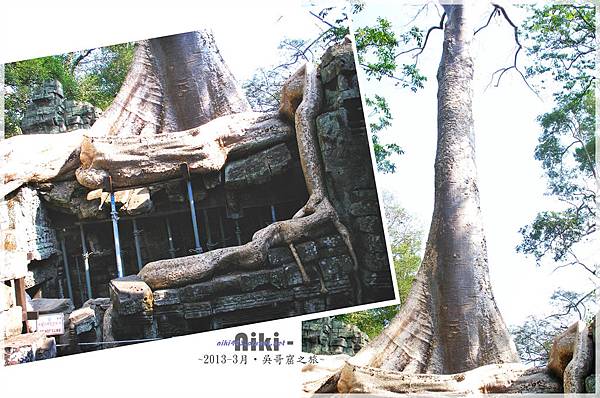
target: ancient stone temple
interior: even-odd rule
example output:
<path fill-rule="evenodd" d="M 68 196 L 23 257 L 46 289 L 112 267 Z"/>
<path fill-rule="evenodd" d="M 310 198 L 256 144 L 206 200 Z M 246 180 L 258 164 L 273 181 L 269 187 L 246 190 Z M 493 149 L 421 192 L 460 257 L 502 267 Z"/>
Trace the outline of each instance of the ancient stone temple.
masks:
<path fill-rule="evenodd" d="M 325 317 L 317 319 L 302 322 L 302 351 L 322 355 L 327 355 L 344 354 L 353 355 L 366 345 L 369 340 L 368 335 L 360 330 L 357 326 L 345 323 L 342 321 L 333 317 Z"/>
<path fill-rule="evenodd" d="M 21 124 L 21 129 L 24 134 L 35 134 L 44 133 L 49 134 L 58 133 L 80 129 L 85 129 L 90 128 L 101 114 L 101 109 L 94 107 L 91 103 L 65 99 L 62 84 L 57 80 L 48 80 L 33 89 L 30 102 L 27 108 Z"/>
<path fill-rule="evenodd" d="M 350 43 L 331 47 L 322 58 L 318 70 L 325 99 L 316 121 L 318 143 L 325 172 L 326 189 L 342 223 L 348 228 L 358 263 L 357 268 L 347 245 L 333 224 L 326 224 L 294 243 L 293 252 L 287 245 L 271 247 L 262 266 L 254 270 L 216 271 L 203 281 L 153 289 L 137 274 L 146 264 L 166 259 L 175 259 L 248 243 L 256 232 L 275 222 L 292 218 L 309 198 L 295 136 L 259 149 L 230 157 L 220 171 L 206 174 L 189 174 L 184 164 L 179 177 L 109 194 L 110 186 L 91 192 L 73 179 L 28 185 L 8 196 L 3 204 L 6 208 L 27 207 L 25 230 L 3 236 L 3 245 L 8 248 L 11 239 L 30 239 L 33 243 L 29 246 L 18 245 L 20 252 L 7 250 L 5 256 L 21 256 L 27 276 L 25 287 L 32 301 L 55 299 L 37 304 L 38 312 L 51 307 L 65 313 L 65 334 L 57 338 L 59 354 L 108 347 L 125 341 L 161 338 L 392 299 L 394 295 L 369 146 L 353 54 Z M 30 107 L 23 123 L 31 131 L 51 133 L 92 125 L 100 112 L 87 105 L 64 100 L 58 83 L 48 83 Z M 63 298 L 73 304 L 64 306 Z M 11 218 L 0 214 L 1 221 Z"/>

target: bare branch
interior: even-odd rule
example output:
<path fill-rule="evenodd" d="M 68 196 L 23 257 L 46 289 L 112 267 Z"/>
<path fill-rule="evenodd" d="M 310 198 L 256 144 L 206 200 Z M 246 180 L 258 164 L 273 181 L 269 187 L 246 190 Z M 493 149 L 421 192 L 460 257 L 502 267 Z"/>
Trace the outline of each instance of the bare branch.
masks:
<path fill-rule="evenodd" d="M 77 57 L 75 59 L 71 65 L 71 73 L 73 73 L 77 67 L 81 62 L 82 61 L 94 51 L 96 49 L 90 49 L 81 54 Z"/>
<path fill-rule="evenodd" d="M 499 69 L 493 73 L 488 87 L 494 82 L 494 78 L 497 74 L 498 76 L 494 87 L 498 87 L 501 80 L 505 73 L 514 69 L 519 74 L 526 85 L 539 99 L 541 99 L 539 95 L 528 82 L 523 72 L 517 67 L 518 56 L 523 47 L 519 39 L 519 33 L 518 26 L 512 21 L 503 7 L 497 4 L 493 3 L 494 9 L 485 25 L 475 31 L 475 33 L 488 26 L 494 15 L 502 15 L 513 29 L 514 33 L 514 39 L 517 46 L 514 56 L 512 65 Z"/>

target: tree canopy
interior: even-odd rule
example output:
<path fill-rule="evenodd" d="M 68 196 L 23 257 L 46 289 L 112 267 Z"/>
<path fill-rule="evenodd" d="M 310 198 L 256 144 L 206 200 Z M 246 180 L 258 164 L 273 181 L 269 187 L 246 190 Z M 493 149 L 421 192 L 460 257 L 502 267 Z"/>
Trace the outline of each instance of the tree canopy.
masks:
<path fill-rule="evenodd" d="M 571 265 L 581 266 L 596 277 L 598 263 L 590 263 L 580 257 L 580 244 L 597 235 L 597 209 L 598 179 L 596 159 L 595 108 L 595 79 L 594 74 L 597 43 L 594 4 L 584 5 L 549 5 L 541 7 L 528 7 L 530 14 L 522 26 L 530 44 L 528 52 L 534 63 L 527 68 L 527 77 L 535 80 L 537 88 L 553 90 L 554 108 L 538 117 L 541 130 L 534 155 L 540 162 L 547 180 L 547 193 L 563 203 L 562 207 L 539 212 L 532 223 L 520 229 L 523 239 L 517 250 L 528 255 L 533 255 L 538 262 L 547 257 L 552 259 L 558 266 Z"/>

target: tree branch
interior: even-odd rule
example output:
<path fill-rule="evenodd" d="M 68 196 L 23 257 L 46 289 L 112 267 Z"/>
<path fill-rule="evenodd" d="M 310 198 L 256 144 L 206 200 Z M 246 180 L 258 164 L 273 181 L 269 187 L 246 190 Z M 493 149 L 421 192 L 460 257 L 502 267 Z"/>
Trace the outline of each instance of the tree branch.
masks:
<path fill-rule="evenodd" d="M 512 65 L 499 69 L 493 73 L 488 88 L 493 82 L 495 77 L 498 73 L 498 77 L 494 86 L 498 87 L 501 79 L 506 72 L 513 69 L 518 72 L 526 86 L 540 99 L 541 99 L 539 95 L 528 82 L 523 72 L 517 67 L 518 56 L 523 47 L 519 39 L 519 32 L 518 28 L 508 15 L 505 9 L 498 4 L 492 3 L 494 8 L 486 24 L 480 28 L 476 30 L 476 33 L 488 26 L 494 15 L 502 15 L 513 29 L 514 33 L 514 39 L 517 46 L 514 56 Z"/>
<path fill-rule="evenodd" d="M 89 49 L 75 58 L 71 65 L 71 73 L 73 73 L 77 67 L 81 62 L 84 59 L 92 53 L 95 49 Z"/>

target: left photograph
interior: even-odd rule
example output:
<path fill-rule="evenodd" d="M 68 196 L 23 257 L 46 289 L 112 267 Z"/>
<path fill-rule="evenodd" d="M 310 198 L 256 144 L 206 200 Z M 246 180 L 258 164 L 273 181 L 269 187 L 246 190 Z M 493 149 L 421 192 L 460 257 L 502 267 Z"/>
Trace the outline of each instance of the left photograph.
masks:
<path fill-rule="evenodd" d="M 372 152 L 367 134 L 352 43 L 347 37 L 344 10 L 329 10 L 270 18 L 244 38 L 215 25 L 184 33 L 4 64 L 4 139 L 0 139 L 0 337 L 4 365 L 8 365 L 363 304 L 389 302 L 396 299 L 373 168 Z M 281 34 L 298 31 L 295 37 Z"/>

